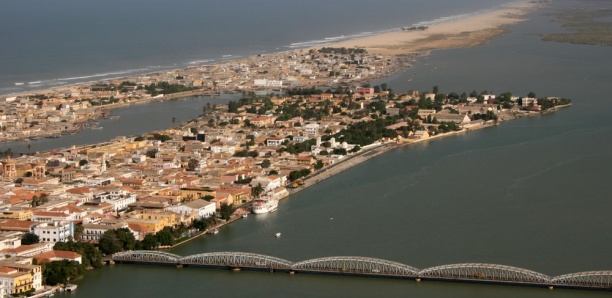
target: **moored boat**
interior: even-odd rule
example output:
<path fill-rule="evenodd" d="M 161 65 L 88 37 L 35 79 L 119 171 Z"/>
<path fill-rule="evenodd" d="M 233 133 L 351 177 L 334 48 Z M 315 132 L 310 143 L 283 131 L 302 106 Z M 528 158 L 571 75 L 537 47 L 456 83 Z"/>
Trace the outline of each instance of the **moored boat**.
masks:
<path fill-rule="evenodd" d="M 261 198 L 255 199 L 252 206 L 252 210 L 254 214 L 261 214 L 275 211 L 277 209 L 278 205 L 278 200 L 271 198 L 267 197 L 263 197 Z"/>

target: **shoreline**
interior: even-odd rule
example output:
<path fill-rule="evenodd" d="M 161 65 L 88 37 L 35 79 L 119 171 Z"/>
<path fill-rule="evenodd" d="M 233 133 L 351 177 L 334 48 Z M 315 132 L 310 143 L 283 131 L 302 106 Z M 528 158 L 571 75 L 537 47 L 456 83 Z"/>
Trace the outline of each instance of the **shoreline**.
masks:
<path fill-rule="evenodd" d="M 320 77 L 313 81 L 305 81 L 296 88 L 322 87 L 337 88 L 341 86 L 357 86 L 392 76 L 401 70 L 409 68 L 415 62 L 417 57 L 425 56 L 434 50 L 462 47 L 470 47 L 485 43 L 506 31 L 506 26 L 525 20 L 523 16 L 545 5 L 524 0 L 519 0 L 501 6 L 493 10 L 472 13 L 461 18 L 436 23 L 424 30 L 393 31 L 319 46 L 238 58 L 199 66 L 192 66 L 100 81 L 90 81 L 31 91 L 2 95 L 6 98 L 42 94 L 55 96 L 72 88 L 87 88 L 102 82 L 117 81 L 138 81 L 141 77 L 154 76 L 161 77 L 164 72 L 174 72 L 179 73 L 210 66 L 214 74 L 216 68 L 226 65 L 266 61 L 270 63 L 289 53 L 301 53 L 326 47 L 364 48 L 370 54 L 388 56 L 388 66 L 380 68 L 370 75 L 343 81 Z M 85 123 L 101 119 L 105 111 L 110 111 L 134 105 L 193 97 L 263 90 L 255 86 L 240 90 L 236 87 L 224 89 L 199 88 L 195 90 L 166 94 L 161 97 L 141 97 L 126 93 L 122 93 L 124 99 L 116 103 L 100 105 L 91 108 L 98 110 L 89 118 L 72 123 L 73 129 L 69 131 L 50 131 L 46 133 L 40 132 L 35 135 L 18 135 L 3 137 L 1 143 L 24 141 L 49 137 L 60 137 L 65 134 L 83 133 Z"/>
<path fill-rule="evenodd" d="M 396 31 L 349 40 L 331 44 L 332 47 L 363 48 L 370 52 L 391 55 L 411 54 L 426 55 L 434 50 L 471 47 L 483 44 L 495 37 L 507 31 L 506 27 L 525 20 L 526 15 L 548 4 L 524 0 L 520 0 L 500 6 L 496 9 L 489 11 L 476 12 L 463 18 L 433 24 L 425 30 Z"/>
<path fill-rule="evenodd" d="M 477 11 L 460 18 L 439 22 L 428 26 L 426 30 L 410 31 L 392 31 L 310 47 L 300 48 L 223 60 L 199 65 L 192 65 L 125 76 L 114 77 L 101 80 L 93 80 L 58 86 L 4 94 L 0 97 L 20 96 L 34 94 L 49 93 L 68 88 L 90 86 L 102 82 L 134 79 L 143 76 L 148 76 L 166 72 L 186 71 L 190 69 L 206 66 L 216 66 L 229 63 L 249 60 L 259 56 L 270 56 L 330 47 L 363 48 L 372 53 L 397 56 L 409 56 L 411 62 L 417 56 L 427 55 L 434 50 L 476 46 L 485 43 L 496 36 L 505 33 L 505 27 L 525 20 L 524 16 L 548 4 L 524 0 L 518 0 L 496 7 L 491 10 Z M 194 91 L 185 91 L 185 93 L 194 92 L 199 95 L 206 95 L 203 89 Z M 376 78 L 370 78 L 367 80 L 374 80 L 393 75 L 388 73 Z M 176 93 L 176 98 L 188 97 L 196 95 L 180 95 Z"/>

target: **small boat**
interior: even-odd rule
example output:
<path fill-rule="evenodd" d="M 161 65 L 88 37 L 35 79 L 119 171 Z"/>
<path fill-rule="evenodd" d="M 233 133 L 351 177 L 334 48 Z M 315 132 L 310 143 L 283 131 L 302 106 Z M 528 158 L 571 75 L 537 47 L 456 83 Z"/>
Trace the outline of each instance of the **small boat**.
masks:
<path fill-rule="evenodd" d="M 281 236 L 281 233 L 279 232 L 275 234 L 276 239 L 277 238 Z"/>
<path fill-rule="evenodd" d="M 24 83 L 22 82 L 16 82 L 15 85 L 18 86 L 24 85 Z"/>
<path fill-rule="evenodd" d="M 241 216 L 243 217 L 241 218 L 245 218 L 249 215 L 245 214 Z"/>
<path fill-rule="evenodd" d="M 104 129 L 102 128 L 104 127 L 96 126 L 95 127 L 91 127 L 91 129 L 100 130 Z"/>
<path fill-rule="evenodd" d="M 206 233 L 211 234 L 218 234 L 219 232 L 219 230 L 217 229 L 213 229 L 215 230 L 210 230 Z"/>
<path fill-rule="evenodd" d="M 75 284 L 66 284 L 64 288 L 65 288 L 65 291 L 70 292 L 72 292 L 76 290 L 77 289 L 77 285 Z"/>

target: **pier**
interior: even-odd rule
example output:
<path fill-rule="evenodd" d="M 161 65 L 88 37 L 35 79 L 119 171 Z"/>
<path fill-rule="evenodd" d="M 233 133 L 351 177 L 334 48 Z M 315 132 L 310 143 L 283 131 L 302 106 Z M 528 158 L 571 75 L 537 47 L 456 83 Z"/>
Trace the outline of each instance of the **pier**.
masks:
<path fill-rule="evenodd" d="M 319 258 L 296 262 L 265 255 L 241 252 L 214 252 L 185 256 L 159 251 L 127 251 L 114 254 L 111 259 L 118 263 L 153 264 L 181 267 L 200 267 L 223 268 L 234 270 L 253 270 L 274 272 L 326 274 L 389 278 L 410 279 L 420 282 L 429 280 L 434 281 L 442 281 L 484 283 L 524 286 L 543 287 L 550 289 L 557 288 L 612 290 L 612 271 L 592 271 L 567 274 L 554 277 L 526 269 L 498 264 L 476 263 L 468 263 L 445 265 L 423 269 L 419 269 L 405 264 L 382 259 L 365 257 L 343 256 Z"/>

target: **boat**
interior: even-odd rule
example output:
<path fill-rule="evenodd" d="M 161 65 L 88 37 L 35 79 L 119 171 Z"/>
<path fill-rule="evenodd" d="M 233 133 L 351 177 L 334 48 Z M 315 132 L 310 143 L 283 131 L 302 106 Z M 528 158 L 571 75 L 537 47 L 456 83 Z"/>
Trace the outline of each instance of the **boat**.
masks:
<path fill-rule="evenodd" d="M 22 82 L 16 82 L 15 85 L 18 86 L 24 85 L 24 83 Z"/>
<path fill-rule="evenodd" d="M 277 238 L 281 236 L 281 233 L 279 232 L 275 234 L 275 238 L 276 236 Z"/>
<path fill-rule="evenodd" d="M 95 127 L 91 127 L 91 129 L 97 130 L 101 130 L 104 128 L 99 126 L 93 126 Z"/>
<path fill-rule="evenodd" d="M 219 232 L 219 230 L 217 229 L 212 229 L 214 230 L 210 230 L 206 233 L 211 234 L 218 234 Z"/>
<path fill-rule="evenodd" d="M 76 290 L 77 289 L 77 285 L 75 284 L 66 284 L 64 288 L 65 288 L 65 291 L 70 292 L 72 292 Z"/>
<path fill-rule="evenodd" d="M 258 198 L 253 201 L 252 210 L 254 214 L 261 214 L 275 211 L 277 209 L 278 205 L 278 200 L 268 197 L 260 197 L 262 198 Z"/>
<path fill-rule="evenodd" d="M 248 215 L 247 214 L 243 214 L 242 217 L 242 218 L 246 218 Z"/>

